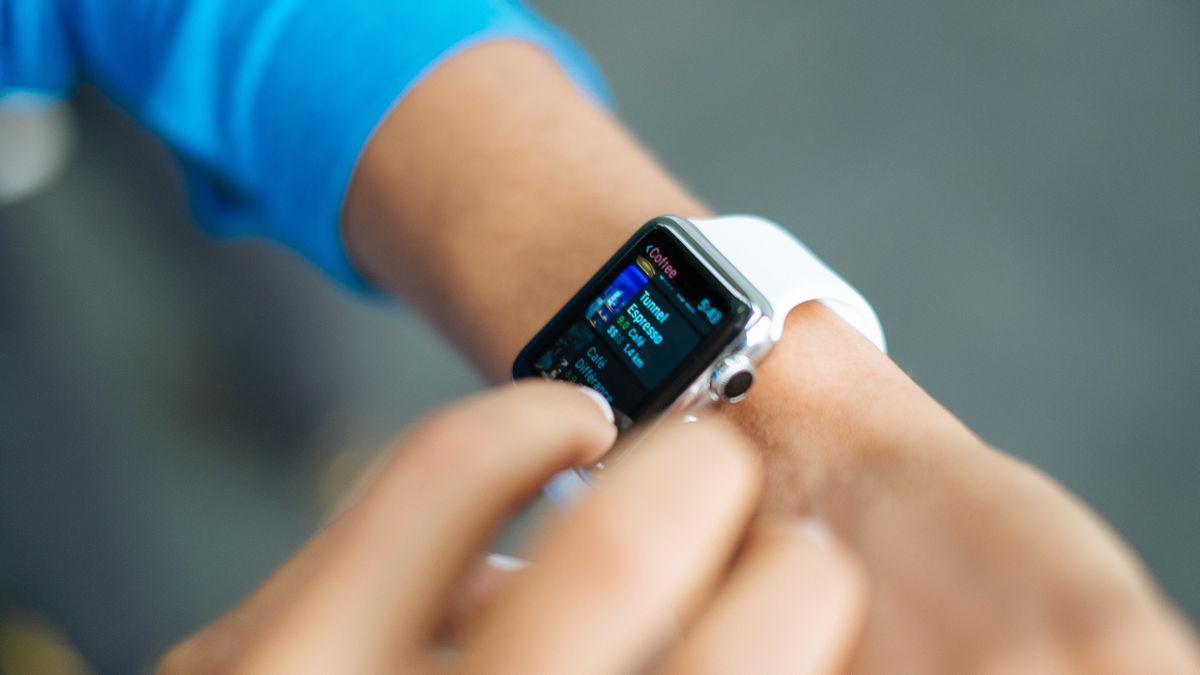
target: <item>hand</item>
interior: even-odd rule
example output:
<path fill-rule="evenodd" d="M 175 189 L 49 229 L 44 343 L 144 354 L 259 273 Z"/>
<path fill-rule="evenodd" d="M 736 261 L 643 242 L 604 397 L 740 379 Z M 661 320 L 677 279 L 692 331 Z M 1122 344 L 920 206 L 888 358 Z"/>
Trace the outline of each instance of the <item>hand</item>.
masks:
<path fill-rule="evenodd" d="M 1092 511 L 1039 471 L 985 445 L 849 327 L 815 303 L 801 308 L 789 317 L 787 336 L 760 370 L 753 405 L 729 407 L 727 411 L 764 451 L 768 482 L 763 495 L 768 512 L 793 515 L 806 514 L 826 519 L 864 563 L 871 589 L 867 623 L 852 672 L 895 675 L 945 673 L 1200 673 L 1200 664 L 1191 630 L 1171 609 L 1133 554 Z"/>
<path fill-rule="evenodd" d="M 1119 672 L 1150 672 L 1156 658 L 1166 672 L 1196 672 L 1192 631 L 1176 618 L 1131 554 L 1094 515 L 1047 478 L 987 447 L 878 351 L 815 302 L 794 310 L 783 339 L 762 365 L 752 395 L 724 411 L 765 454 L 764 508 L 784 518 L 811 513 L 827 520 L 863 559 L 872 591 L 867 624 L 855 662 L 856 673 L 1060 672 L 1074 667 Z M 651 158 L 616 121 L 583 98 L 548 58 L 522 44 L 494 43 L 464 51 L 434 72 L 397 106 L 367 146 L 347 200 L 343 224 L 350 251 L 363 272 L 419 309 L 492 379 L 503 379 L 521 346 L 643 221 L 665 212 L 702 217 L 708 211 Z"/>
<path fill-rule="evenodd" d="M 480 396 L 433 416 L 400 439 L 394 457 L 363 496 L 320 532 L 236 608 L 171 651 L 159 667 L 164 675 L 199 673 L 372 673 L 423 672 L 588 674 L 638 672 L 654 662 L 666 673 L 836 673 L 850 652 L 861 614 L 863 590 L 855 565 L 833 541 L 811 536 L 812 528 L 779 522 L 751 525 L 761 480 L 755 453 L 727 425 L 711 421 L 654 432 L 533 549 L 532 566 L 520 572 L 467 579 L 488 537 L 510 512 L 556 471 L 597 459 L 612 443 L 615 431 L 590 399 L 566 384 L 528 383 Z M 449 659 L 438 638 L 448 634 L 457 649 Z"/>

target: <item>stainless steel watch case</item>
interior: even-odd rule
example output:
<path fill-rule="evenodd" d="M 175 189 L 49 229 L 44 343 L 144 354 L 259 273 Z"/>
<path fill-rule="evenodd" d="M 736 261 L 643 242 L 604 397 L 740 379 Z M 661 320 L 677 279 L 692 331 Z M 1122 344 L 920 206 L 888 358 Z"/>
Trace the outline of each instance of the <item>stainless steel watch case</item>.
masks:
<path fill-rule="evenodd" d="M 743 399 L 746 393 L 730 398 L 723 397 L 719 381 L 724 368 L 734 368 L 754 374 L 754 368 L 773 346 L 771 326 L 775 318 L 774 309 L 765 296 L 708 240 L 694 223 L 684 217 L 668 215 L 655 218 L 654 222 L 671 232 L 684 248 L 733 295 L 749 306 L 750 312 L 744 328 L 700 373 L 675 401 L 658 415 L 657 420 L 673 417 L 694 420 L 694 413 L 705 407 L 722 401 L 735 403 Z M 656 422 L 650 422 L 627 432 L 621 442 L 602 458 L 580 474 L 587 483 L 598 479 L 607 467 L 638 444 L 643 434 L 653 427 Z"/>
<path fill-rule="evenodd" d="M 740 333 L 703 371 L 696 379 L 664 413 L 669 414 L 687 413 L 709 404 L 720 401 L 735 403 L 745 397 L 745 392 L 733 397 L 724 397 L 720 380 L 729 378 L 727 369 L 736 369 L 740 372 L 748 370 L 753 378 L 755 367 L 773 346 L 771 327 L 775 319 L 774 310 L 767 298 L 706 238 L 696 225 L 686 218 L 677 216 L 661 216 L 655 221 L 670 231 L 705 268 L 733 294 L 745 302 L 751 309 L 746 325 Z"/>

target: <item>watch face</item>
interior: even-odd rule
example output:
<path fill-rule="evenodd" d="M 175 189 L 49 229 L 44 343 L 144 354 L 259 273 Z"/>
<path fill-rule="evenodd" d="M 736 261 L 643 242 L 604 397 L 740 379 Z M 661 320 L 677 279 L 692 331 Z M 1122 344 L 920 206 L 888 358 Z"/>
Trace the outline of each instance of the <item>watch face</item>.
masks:
<path fill-rule="evenodd" d="M 610 400 L 622 429 L 666 408 L 683 393 L 745 326 L 750 314 L 750 305 L 725 283 L 718 279 L 671 230 L 655 220 L 640 230 L 523 350 L 513 367 L 514 378 L 537 376 L 588 385 Z"/>

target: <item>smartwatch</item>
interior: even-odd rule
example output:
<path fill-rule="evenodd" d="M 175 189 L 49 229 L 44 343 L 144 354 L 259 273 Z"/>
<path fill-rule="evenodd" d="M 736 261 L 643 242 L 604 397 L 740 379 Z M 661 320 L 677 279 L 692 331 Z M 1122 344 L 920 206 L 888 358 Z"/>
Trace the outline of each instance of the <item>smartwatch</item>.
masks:
<path fill-rule="evenodd" d="M 883 351 L 887 351 L 882 327 L 872 307 L 863 297 L 783 227 L 761 217 L 741 215 L 695 220 L 670 215 L 653 218 L 629 239 L 522 350 L 513 365 L 513 379 L 536 377 L 574 382 L 592 388 L 610 402 L 621 433 L 662 414 L 684 414 L 697 406 L 718 402 L 736 403 L 748 395 L 755 378 L 755 367 L 781 337 L 785 320 L 791 308 L 809 301 L 820 301 Z M 593 468 L 602 470 L 607 457 Z"/>

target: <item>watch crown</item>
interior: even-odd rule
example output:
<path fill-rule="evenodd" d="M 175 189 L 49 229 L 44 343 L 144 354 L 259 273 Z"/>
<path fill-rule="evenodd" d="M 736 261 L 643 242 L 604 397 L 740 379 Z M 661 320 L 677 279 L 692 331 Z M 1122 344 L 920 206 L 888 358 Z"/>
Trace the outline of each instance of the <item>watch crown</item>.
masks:
<path fill-rule="evenodd" d="M 744 398 L 753 384 L 756 375 L 754 365 L 745 355 L 735 355 L 725 358 L 714 371 L 710 381 L 710 387 L 714 394 L 723 401 L 730 403 L 736 403 Z"/>

